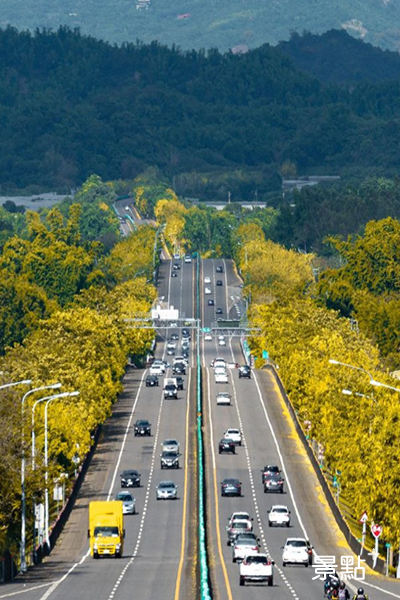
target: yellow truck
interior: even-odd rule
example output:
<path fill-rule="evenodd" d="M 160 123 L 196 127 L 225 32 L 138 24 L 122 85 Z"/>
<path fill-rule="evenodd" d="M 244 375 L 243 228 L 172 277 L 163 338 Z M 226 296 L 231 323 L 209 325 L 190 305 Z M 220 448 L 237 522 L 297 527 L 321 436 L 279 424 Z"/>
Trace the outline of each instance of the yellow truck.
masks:
<path fill-rule="evenodd" d="M 90 549 L 92 558 L 98 558 L 101 556 L 111 556 L 117 558 L 121 558 L 123 553 L 123 544 L 125 535 L 125 531 L 123 527 L 123 505 L 122 501 L 94 501 L 89 503 L 89 523 L 88 536 L 90 539 Z"/>

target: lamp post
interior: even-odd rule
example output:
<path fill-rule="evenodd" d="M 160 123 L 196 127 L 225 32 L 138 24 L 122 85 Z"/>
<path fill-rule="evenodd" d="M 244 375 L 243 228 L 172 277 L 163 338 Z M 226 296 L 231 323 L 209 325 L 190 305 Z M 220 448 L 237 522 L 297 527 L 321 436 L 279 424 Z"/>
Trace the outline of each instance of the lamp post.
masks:
<path fill-rule="evenodd" d="M 30 395 L 36 392 L 48 389 L 57 389 L 61 387 L 61 383 L 57 383 L 51 385 L 38 387 L 30 390 L 23 395 L 21 402 L 21 413 L 22 435 L 22 449 L 21 472 L 21 536 L 20 559 L 20 569 L 22 573 L 25 573 L 27 569 L 26 560 L 26 505 L 25 482 L 25 447 L 24 424 L 24 411 L 26 398 Z"/>
<path fill-rule="evenodd" d="M 391 390 L 395 391 L 400 392 L 400 389 L 393 386 L 388 385 L 381 382 L 379 382 L 371 378 L 370 383 L 372 385 L 378 387 L 382 387 Z"/>
<path fill-rule="evenodd" d="M 370 372 L 363 368 L 352 365 L 333 359 L 329 359 L 329 363 L 334 365 L 347 367 L 348 368 L 362 372 L 368 376 L 370 380 L 370 384 L 373 380 L 373 377 Z M 372 392 L 372 398 L 374 402 L 375 400 Z"/>
<path fill-rule="evenodd" d="M 51 402 L 67 397 L 74 397 L 79 395 L 80 391 L 75 391 L 56 395 L 50 398 L 46 401 L 45 408 L 45 457 L 44 455 L 45 463 L 45 539 L 48 550 L 50 550 L 49 527 L 49 507 L 48 484 L 48 407 Z"/>
<path fill-rule="evenodd" d="M 0 386 L 0 390 L 3 389 L 9 388 L 14 386 L 23 385 L 30 385 L 32 381 L 30 380 L 20 380 L 22 381 L 7 383 L 9 384 L 4 384 Z"/>

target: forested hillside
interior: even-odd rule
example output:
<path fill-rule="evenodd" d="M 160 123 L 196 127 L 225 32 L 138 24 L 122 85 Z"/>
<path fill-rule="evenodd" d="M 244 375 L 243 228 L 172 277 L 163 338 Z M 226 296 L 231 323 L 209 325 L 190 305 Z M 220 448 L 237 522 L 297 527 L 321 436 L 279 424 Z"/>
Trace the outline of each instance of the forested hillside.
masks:
<path fill-rule="evenodd" d="M 264 46 L 245 55 L 221 54 L 217 51 L 185 53 L 156 44 L 114 47 L 63 28 L 56 33 L 37 32 L 33 35 L 8 29 L 0 32 L 0 178 L 4 190 L 34 183 L 46 187 L 67 188 L 83 181 L 94 171 L 104 179 L 133 178 L 147 166 L 157 165 L 171 178 L 179 176 L 180 194 L 195 195 L 199 188 L 207 197 L 207 187 L 197 184 L 205 174 L 210 178 L 223 174 L 219 192 L 226 198 L 228 177 L 245 182 L 243 199 L 259 197 L 280 188 L 280 174 L 285 172 L 285 165 L 290 164 L 291 172 L 357 174 L 398 172 L 400 165 L 399 139 L 400 81 L 379 84 L 362 83 L 347 90 L 339 86 L 327 86 L 297 70 L 289 59 L 275 49 Z M 208 194 L 214 196 L 216 185 Z"/>
<path fill-rule="evenodd" d="M 302 35 L 292 33 L 289 41 L 280 42 L 277 48 L 290 57 L 297 67 L 325 82 L 342 83 L 353 83 L 362 81 L 379 82 L 400 78 L 400 57 L 398 53 L 383 50 L 370 44 L 360 42 L 343 30 L 331 30 L 321 35 L 306 33 Z"/>

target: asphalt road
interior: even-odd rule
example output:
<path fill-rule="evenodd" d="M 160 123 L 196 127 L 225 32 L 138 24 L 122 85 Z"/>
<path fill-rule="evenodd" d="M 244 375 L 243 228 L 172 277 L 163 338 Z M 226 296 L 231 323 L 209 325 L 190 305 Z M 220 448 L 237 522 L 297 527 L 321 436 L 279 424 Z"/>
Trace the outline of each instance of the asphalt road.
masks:
<path fill-rule="evenodd" d="M 334 557 L 338 572 L 342 570 L 342 557 L 349 556 L 357 562 L 335 522 L 330 512 L 315 474 L 296 434 L 273 375 L 268 371 L 252 371 L 252 379 L 239 379 L 237 369 L 229 369 L 229 384 L 216 384 L 210 364 L 213 357 L 220 356 L 230 362 L 244 364 L 238 337 L 226 338 L 226 346 L 219 346 L 215 335 L 213 341 L 202 341 L 203 371 L 203 408 L 207 454 L 207 486 L 209 493 L 208 515 L 209 519 L 209 548 L 214 597 L 223 600 L 271 597 L 311 600 L 322 598 L 323 584 L 316 576 L 315 568 L 300 566 L 282 566 L 282 547 L 288 537 L 306 537 L 314 547 L 314 563 L 317 557 Z M 239 586 L 239 565 L 232 563 L 232 549 L 227 545 L 226 526 L 230 514 L 237 510 L 245 510 L 253 516 L 254 531 L 259 535 L 261 548 L 275 560 L 274 588 L 267 588 L 265 584 L 246 584 L 245 588 Z M 216 318 L 208 304 L 208 298 L 214 298 L 216 306 L 222 306 L 225 317 L 236 318 L 241 281 L 237 278 L 231 261 L 204 260 L 202 266 L 203 326 L 208 327 Z M 400 597 L 399 582 L 367 574 L 365 581 L 350 581 L 349 588 L 352 593 L 361 585 L 372 599 Z M 281 467 L 285 478 L 284 493 L 264 493 L 261 478 L 261 470 L 265 464 L 275 464 Z M 218 443 L 227 427 L 239 427 L 244 440 L 236 455 L 218 453 Z M 285 504 L 291 512 L 291 528 L 269 528 L 267 511 L 275 504 Z M 238 478 L 243 484 L 242 498 L 220 497 L 220 482 L 226 477 Z M 216 406 L 216 396 L 219 391 L 229 391 L 233 398 L 232 406 Z M 216 271 L 216 265 L 224 265 L 224 287 L 214 287 L 214 278 L 222 278 Z M 206 286 L 212 289 L 212 296 L 203 294 Z M 209 277 L 213 284 L 204 284 L 205 277 Z"/>
<path fill-rule="evenodd" d="M 15 581 L 0 588 L 0 599 L 22 595 L 28 600 L 56 600 L 76 598 L 87 600 L 129 600 L 133 597 L 143 600 L 184 600 L 196 597 L 197 546 L 196 501 L 196 454 L 195 449 L 196 415 L 194 352 L 194 340 L 190 368 L 185 378 L 185 389 L 176 400 L 162 400 L 162 388 L 145 388 L 146 371 L 129 369 L 124 380 L 124 390 L 106 424 L 74 509 L 59 542 L 46 561 Z M 251 380 L 239 379 L 237 369 L 230 369 L 228 385 L 216 384 L 209 364 L 214 356 L 224 356 L 228 362 L 244 363 L 238 338 L 226 339 L 226 346 L 219 346 L 215 338 L 210 342 L 201 342 L 203 382 L 203 418 L 207 467 L 207 493 L 208 541 L 213 598 L 218 600 L 270 598 L 312 600 L 322 598 L 323 582 L 314 579 L 314 569 L 297 566 L 282 567 L 281 548 L 288 536 L 309 537 L 317 556 L 334 556 L 339 568 L 341 556 L 352 555 L 329 512 L 317 479 L 296 434 L 272 374 L 266 371 L 253 371 Z M 119 490 L 119 473 L 126 468 L 138 468 L 142 475 L 142 487 L 132 490 L 137 502 L 138 514 L 125 517 L 126 538 L 123 558 L 94 561 L 88 554 L 87 526 L 89 501 L 113 499 Z M 250 513 L 263 550 L 269 553 L 276 562 L 273 589 L 259 584 L 239 588 L 239 566 L 232 562 L 231 548 L 227 546 L 225 528 L 229 515 L 235 510 L 245 510 Z M 243 312 L 240 284 L 231 261 L 206 260 L 201 263 L 201 286 L 200 290 L 202 327 L 210 327 L 216 320 L 215 308 L 223 308 L 221 317 L 235 319 Z M 187 318 L 195 317 L 195 262 L 188 264 L 180 259 L 176 278 L 171 276 L 174 261 L 163 261 L 159 272 L 158 295 L 165 298 Z M 364 586 L 371 599 L 400 598 L 398 581 L 367 575 Z M 285 494 L 263 494 L 260 469 L 266 464 L 278 464 L 284 472 Z M 159 461 L 161 441 L 172 437 L 178 439 L 182 453 L 180 470 L 161 471 Z M 234 455 L 218 455 L 217 445 L 227 427 L 239 427 L 243 435 L 243 444 Z M 274 504 L 285 504 L 291 511 L 291 528 L 268 528 L 267 511 Z M 162 479 L 171 479 L 179 485 L 179 499 L 175 501 L 156 501 L 155 486 Z M 220 483 L 224 477 L 238 477 L 244 486 L 241 498 L 220 498 Z M 139 418 L 148 418 L 152 424 L 152 437 L 134 438 L 132 424 Z M 165 356 L 165 342 L 176 329 L 159 331 L 157 356 Z M 216 394 L 223 390 L 229 390 L 234 401 L 230 407 L 216 405 Z M 204 295 L 204 277 L 210 277 L 212 294 Z M 216 274 L 216 265 L 223 266 L 223 274 Z M 223 286 L 216 286 L 216 279 L 222 279 Z M 208 306 L 208 298 L 214 299 L 214 306 Z"/>
<path fill-rule="evenodd" d="M 91 600 L 131 599 L 133 594 L 143 600 L 151 600 L 162 597 L 178 600 L 195 596 L 196 535 L 195 506 L 196 498 L 192 483 L 196 474 L 194 440 L 196 415 L 194 370 L 190 369 L 185 377 L 185 390 L 180 392 L 177 400 L 163 400 L 161 377 L 159 388 L 146 387 L 144 383 L 147 371 L 129 370 L 124 380 L 125 388 L 104 428 L 102 436 L 72 514 L 58 543 L 44 563 L 13 582 L 1 587 L 0 594 L 2 598 L 21 594 L 29 600 L 56 600 L 76 598 Z M 142 476 L 140 488 L 133 488 L 138 514 L 124 517 L 126 533 L 123 559 L 103 559 L 95 562 L 88 554 L 88 505 L 91 500 L 113 499 L 120 489 L 119 473 L 126 468 L 137 468 Z M 171 278 L 171 262 L 161 264 L 158 293 L 189 316 L 193 313 L 193 281 L 194 265 L 183 263 L 177 278 Z M 175 438 L 180 442 L 181 460 L 179 470 L 160 470 L 161 442 L 168 438 Z M 158 482 L 169 478 L 179 485 L 179 498 L 174 501 L 156 501 L 156 486 Z M 133 423 L 140 418 L 147 418 L 152 424 L 152 436 L 143 438 L 133 436 Z M 165 357 L 164 334 L 157 343 L 157 356 Z"/>

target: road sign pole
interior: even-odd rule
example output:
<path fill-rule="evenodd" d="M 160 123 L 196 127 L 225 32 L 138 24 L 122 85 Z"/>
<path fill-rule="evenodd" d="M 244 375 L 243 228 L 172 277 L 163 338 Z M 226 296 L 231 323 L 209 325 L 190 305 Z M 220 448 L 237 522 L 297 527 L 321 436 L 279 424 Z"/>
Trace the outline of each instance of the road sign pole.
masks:
<path fill-rule="evenodd" d="M 360 553 L 360 557 L 362 556 L 365 545 L 366 539 L 366 522 L 367 521 L 363 522 L 362 535 L 362 541 Z"/>
<path fill-rule="evenodd" d="M 379 553 L 379 539 L 377 536 L 375 539 L 375 547 L 373 561 L 373 568 L 375 568 L 377 560 Z"/>

